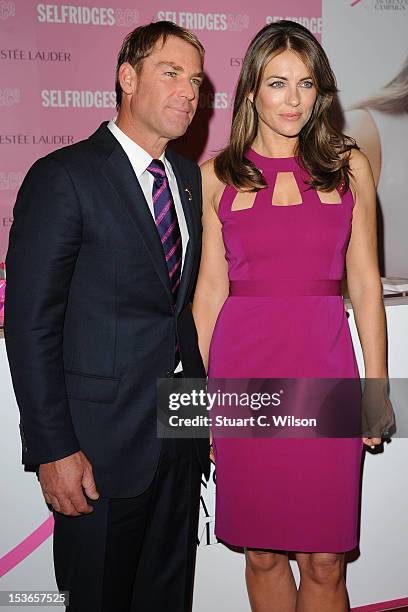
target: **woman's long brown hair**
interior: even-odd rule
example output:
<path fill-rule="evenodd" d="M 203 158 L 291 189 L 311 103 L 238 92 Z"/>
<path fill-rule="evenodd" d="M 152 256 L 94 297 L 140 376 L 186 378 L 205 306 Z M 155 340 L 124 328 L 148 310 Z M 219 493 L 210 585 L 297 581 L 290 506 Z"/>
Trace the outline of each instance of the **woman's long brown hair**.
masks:
<path fill-rule="evenodd" d="M 301 164 L 310 175 L 310 187 L 324 191 L 331 191 L 339 187 L 344 192 L 348 190 L 351 172 L 348 161 L 350 149 L 356 148 L 355 141 L 337 130 L 330 119 L 330 112 L 337 90 L 335 78 L 326 55 L 320 44 L 306 28 L 292 21 L 284 20 L 265 26 L 253 39 L 245 55 L 235 94 L 229 144 L 215 158 L 215 172 L 219 179 L 241 191 L 255 191 L 266 187 L 266 183 L 261 173 L 251 161 L 245 157 L 245 153 L 251 146 L 257 134 L 258 126 L 258 117 L 255 104 L 250 101 L 248 96 L 252 93 L 254 103 L 259 90 L 266 65 L 274 57 L 285 50 L 290 50 L 296 53 L 309 69 L 317 91 L 317 98 L 310 118 L 299 134 L 298 148 L 295 152 Z"/>

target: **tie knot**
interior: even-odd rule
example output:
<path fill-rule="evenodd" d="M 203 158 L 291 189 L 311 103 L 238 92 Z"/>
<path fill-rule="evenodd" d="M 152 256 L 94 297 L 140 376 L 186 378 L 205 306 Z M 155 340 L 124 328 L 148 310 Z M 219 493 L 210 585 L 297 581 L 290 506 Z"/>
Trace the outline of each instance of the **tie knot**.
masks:
<path fill-rule="evenodd" d="M 165 180 L 166 176 L 164 164 L 161 160 L 155 159 L 153 159 L 147 168 L 148 171 L 152 174 L 154 178 L 161 181 L 161 182 Z"/>

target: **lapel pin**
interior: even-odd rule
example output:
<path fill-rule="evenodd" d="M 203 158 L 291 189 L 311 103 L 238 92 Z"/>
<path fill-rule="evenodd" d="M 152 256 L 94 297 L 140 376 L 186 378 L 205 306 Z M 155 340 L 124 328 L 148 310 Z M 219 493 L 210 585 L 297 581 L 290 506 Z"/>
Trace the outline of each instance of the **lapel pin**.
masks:
<path fill-rule="evenodd" d="M 189 201 L 192 201 L 192 195 L 189 189 L 187 188 L 184 189 L 184 190 L 186 193 Z"/>

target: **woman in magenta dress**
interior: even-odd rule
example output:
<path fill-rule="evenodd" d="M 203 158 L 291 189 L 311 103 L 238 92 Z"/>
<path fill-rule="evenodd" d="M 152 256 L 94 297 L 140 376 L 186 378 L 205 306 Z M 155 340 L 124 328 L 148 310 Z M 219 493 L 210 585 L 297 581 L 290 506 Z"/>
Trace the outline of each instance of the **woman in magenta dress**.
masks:
<path fill-rule="evenodd" d="M 246 53 L 237 87 L 229 145 L 215 158 L 203 164 L 204 224 L 202 260 L 193 308 L 203 358 L 208 367 L 209 378 L 358 378 L 358 371 L 340 288 L 346 266 L 348 285 L 364 355 L 366 377 L 386 378 L 385 319 L 376 248 L 375 192 L 369 164 L 353 142 L 334 129 L 328 116 L 336 91 L 335 79 L 323 49 L 309 31 L 294 22 L 283 21 L 266 26 L 255 37 Z M 357 534 L 362 444 L 378 445 L 380 438 L 254 439 L 214 437 L 214 454 L 217 473 L 216 536 L 226 543 L 246 548 L 246 582 L 253 612 L 344 612 L 348 609 L 344 572 L 344 552 L 357 547 Z M 300 587 L 297 591 L 286 553 L 294 551 L 301 575 Z"/>

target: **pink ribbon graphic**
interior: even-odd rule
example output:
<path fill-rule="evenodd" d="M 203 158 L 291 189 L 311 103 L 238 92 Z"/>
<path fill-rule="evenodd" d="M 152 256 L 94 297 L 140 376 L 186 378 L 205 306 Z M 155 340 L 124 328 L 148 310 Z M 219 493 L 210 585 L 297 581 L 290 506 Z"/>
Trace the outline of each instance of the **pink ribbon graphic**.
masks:
<path fill-rule="evenodd" d="M 53 533 L 54 523 L 53 515 L 51 515 L 28 536 L 6 554 L 0 558 L 0 578 L 3 576 L 20 563 L 42 544 Z"/>
<path fill-rule="evenodd" d="M 354 0 L 351 4 L 350 6 L 353 7 L 361 2 L 363 0 Z"/>

